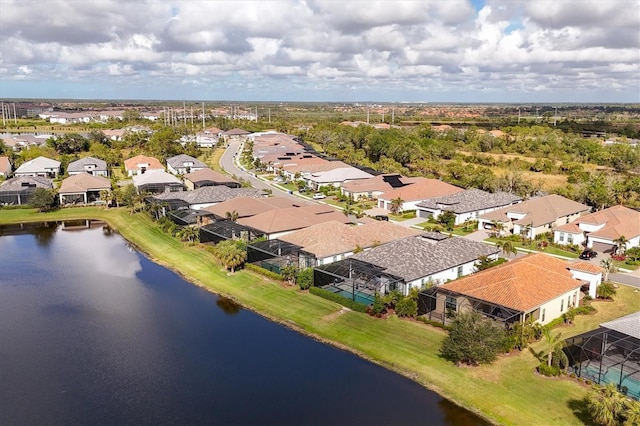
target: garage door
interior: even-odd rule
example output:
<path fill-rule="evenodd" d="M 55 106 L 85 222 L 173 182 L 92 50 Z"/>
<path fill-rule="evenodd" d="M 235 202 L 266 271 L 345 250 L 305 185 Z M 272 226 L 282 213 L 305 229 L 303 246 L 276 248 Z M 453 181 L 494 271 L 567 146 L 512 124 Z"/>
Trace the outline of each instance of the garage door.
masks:
<path fill-rule="evenodd" d="M 598 252 L 611 253 L 614 251 L 615 247 L 614 245 L 601 242 L 593 242 L 593 246 L 592 249 Z"/>

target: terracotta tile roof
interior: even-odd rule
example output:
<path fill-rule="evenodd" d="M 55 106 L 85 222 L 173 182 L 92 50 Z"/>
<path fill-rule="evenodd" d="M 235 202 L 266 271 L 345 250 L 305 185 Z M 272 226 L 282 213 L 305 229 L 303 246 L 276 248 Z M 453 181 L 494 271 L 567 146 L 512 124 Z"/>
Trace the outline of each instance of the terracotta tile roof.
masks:
<path fill-rule="evenodd" d="M 7 174 L 11 171 L 11 167 L 8 156 L 0 156 L 0 174 Z"/>
<path fill-rule="evenodd" d="M 157 158 L 149 157 L 142 155 L 138 155 L 136 156 L 125 160 L 125 170 L 140 170 L 139 164 L 147 164 L 146 170 L 164 170 L 164 167 Z"/>
<path fill-rule="evenodd" d="M 569 269 L 596 274 L 604 272 L 602 268 L 594 264 L 586 262 L 578 261 L 577 262 L 571 263 L 568 266 Z"/>
<path fill-rule="evenodd" d="M 570 224 L 578 228 L 576 232 L 581 232 L 584 230 L 579 228 L 581 224 L 596 226 L 603 225 L 601 229 L 589 233 L 589 236 L 605 238 L 613 241 L 621 236 L 625 236 L 628 240 L 640 235 L 640 212 L 618 205 L 606 209 L 582 216 Z M 567 224 L 557 228 L 558 231 L 572 232 Z"/>
<path fill-rule="evenodd" d="M 304 207 L 296 207 L 272 210 L 250 217 L 239 219 L 236 223 L 270 234 L 291 231 L 304 228 L 321 222 L 336 221 L 343 223 L 350 223 L 350 220 L 342 213 L 337 211 L 331 207 L 322 205 L 313 205 Z"/>
<path fill-rule="evenodd" d="M 190 181 L 194 183 L 205 181 L 215 182 L 220 184 L 227 183 L 239 183 L 231 177 L 207 168 L 199 170 L 184 175 L 183 178 Z"/>
<path fill-rule="evenodd" d="M 300 172 L 301 173 L 315 173 L 328 171 L 340 168 L 351 167 L 341 161 L 331 161 L 320 159 L 323 161 L 311 160 L 299 164 L 291 165 L 286 165 L 280 168 L 286 171 L 292 173 Z"/>
<path fill-rule="evenodd" d="M 250 198 L 246 197 L 238 197 L 206 208 L 207 211 L 219 217 L 224 218 L 227 212 L 237 211 L 239 218 L 248 217 L 274 209 L 298 206 L 306 206 L 311 204 L 301 200 L 295 200 L 285 197 Z"/>
<path fill-rule="evenodd" d="M 82 173 L 77 175 L 73 175 L 63 180 L 58 193 L 65 194 L 69 194 L 84 193 L 90 190 L 94 191 L 99 190 L 111 190 L 111 181 L 108 179 L 100 176 L 96 176 L 86 173 Z"/>
<path fill-rule="evenodd" d="M 442 285 L 443 289 L 524 312 L 528 312 L 547 302 L 581 286 L 582 282 L 573 278 L 568 268 L 568 263 L 559 259 L 543 254 L 530 254 L 530 255 L 510 261 L 506 263 L 469 276 L 464 277 L 449 283 Z"/>
<path fill-rule="evenodd" d="M 588 211 L 590 207 L 555 194 L 545 196 L 531 199 L 518 204 L 502 208 L 480 216 L 481 219 L 505 222 L 512 220 L 506 214 L 510 213 L 525 214 L 524 218 L 514 221 L 513 223 L 537 227 L 554 222 L 559 218 L 577 213 Z"/>
<path fill-rule="evenodd" d="M 457 193 L 463 191 L 463 189 L 436 179 L 431 179 L 423 178 L 409 185 L 386 192 L 378 198 L 390 201 L 399 197 L 405 202 L 425 200 L 430 198 L 441 197 Z"/>

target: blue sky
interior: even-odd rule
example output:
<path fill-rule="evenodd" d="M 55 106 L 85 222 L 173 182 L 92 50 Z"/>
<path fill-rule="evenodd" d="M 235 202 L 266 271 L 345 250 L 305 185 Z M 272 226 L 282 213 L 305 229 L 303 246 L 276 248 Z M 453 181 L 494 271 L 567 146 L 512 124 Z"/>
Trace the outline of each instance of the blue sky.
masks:
<path fill-rule="evenodd" d="M 491 0 L 412 1 L 175 1 L 50 1 L 28 0 L 16 1 L 0 0 L 0 98 L 157 99 L 267 101 L 507 102 L 640 102 L 640 0 L 495 1 Z"/>

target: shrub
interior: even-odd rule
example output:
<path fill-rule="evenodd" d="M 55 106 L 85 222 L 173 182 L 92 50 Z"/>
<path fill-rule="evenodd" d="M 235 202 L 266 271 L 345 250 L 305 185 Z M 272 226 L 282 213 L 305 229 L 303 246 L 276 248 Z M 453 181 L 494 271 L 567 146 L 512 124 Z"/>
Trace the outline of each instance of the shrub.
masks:
<path fill-rule="evenodd" d="M 318 287 L 311 287 L 309 290 L 310 293 L 328 300 L 335 302 L 351 309 L 358 312 L 366 313 L 368 307 L 345 297 L 340 295 L 323 289 Z"/>
<path fill-rule="evenodd" d="M 610 282 L 603 282 L 597 287 L 596 292 L 597 297 L 601 299 L 611 299 L 616 295 L 617 291 L 613 284 Z"/>
<path fill-rule="evenodd" d="M 444 339 L 440 351 L 443 356 L 457 364 L 463 362 L 471 365 L 475 365 L 493 362 L 497 356 L 498 351 L 502 349 L 505 336 L 505 329 L 491 320 L 483 318 L 477 311 L 471 312 L 461 312 L 457 314 L 450 327 L 448 336 Z"/>
<path fill-rule="evenodd" d="M 574 308 L 573 308 L 577 315 L 589 315 L 593 314 L 597 312 L 597 309 L 590 305 L 585 305 Z"/>
<path fill-rule="evenodd" d="M 416 318 L 416 319 L 428 325 L 429 325 L 446 330 L 449 330 L 449 327 L 441 322 L 431 320 L 426 317 L 422 316 L 420 316 Z"/>
<path fill-rule="evenodd" d="M 297 282 L 301 290 L 306 290 L 310 288 L 313 284 L 313 268 L 308 268 L 303 270 L 298 273 Z"/>
<path fill-rule="evenodd" d="M 414 318 L 417 314 L 417 302 L 414 298 L 406 297 L 398 301 L 396 305 L 396 310 L 395 308 L 396 314 L 400 317 L 410 317 Z"/>
<path fill-rule="evenodd" d="M 386 306 L 383 299 L 380 295 L 376 294 L 374 300 L 372 307 L 372 311 L 374 315 L 379 315 L 385 312 L 386 310 Z"/>
<path fill-rule="evenodd" d="M 561 373 L 561 369 L 555 366 L 550 366 L 545 363 L 542 363 L 538 365 L 537 369 L 538 373 L 548 377 L 552 377 L 559 376 Z"/>

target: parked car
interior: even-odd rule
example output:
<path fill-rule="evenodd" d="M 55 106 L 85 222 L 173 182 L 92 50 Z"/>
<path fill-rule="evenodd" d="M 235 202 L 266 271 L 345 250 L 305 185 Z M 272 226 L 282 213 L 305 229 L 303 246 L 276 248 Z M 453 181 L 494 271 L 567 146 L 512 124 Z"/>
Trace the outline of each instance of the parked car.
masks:
<path fill-rule="evenodd" d="M 584 259 L 586 260 L 596 258 L 598 254 L 597 252 L 591 249 L 586 249 L 581 253 L 579 257 L 580 259 Z"/>
<path fill-rule="evenodd" d="M 313 195 L 313 199 L 322 199 L 326 198 L 325 194 L 321 193 L 316 193 Z"/>
<path fill-rule="evenodd" d="M 387 215 L 378 214 L 380 215 L 374 215 L 374 219 L 381 221 L 389 221 L 389 219 Z"/>

